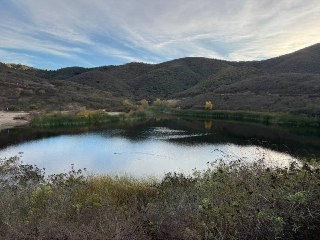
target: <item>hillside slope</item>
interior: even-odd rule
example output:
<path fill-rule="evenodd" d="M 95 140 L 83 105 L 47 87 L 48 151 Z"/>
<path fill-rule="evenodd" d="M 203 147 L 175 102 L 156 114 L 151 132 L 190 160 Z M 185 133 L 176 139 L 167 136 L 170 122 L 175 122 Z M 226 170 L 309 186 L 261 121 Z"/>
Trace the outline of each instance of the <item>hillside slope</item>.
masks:
<path fill-rule="evenodd" d="M 6 109 L 14 106 L 18 109 L 27 110 L 38 109 L 54 109 L 58 110 L 67 108 L 72 109 L 76 107 L 86 106 L 90 108 L 111 108 L 119 106 L 121 99 L 114 97 L 111 93 L 94 88 L 87 85 L 77 84 L 70 81 L 60 80 L 49 80 L 37 77 L 33 75 L 22 73 L 11 68 L 7 68 L 4 64 L 0 64 L 0 109 Z"/>
<path fill-rule="evenodd" d="M 52 71 L 41 70 L 26 66 L 11 64 L 0 64 L 0 108 L 5 108 L 11 105 L 16 105 L 21 109 L 30 109 L 31 105 L 50 109 L 83 106 L 94 108 L 121 109 L 121 100 L 128 98 L 136 100 L 147 99 L 152 101 L 157 98 L 170 99 L 179 99 L 181 107 L 185 108 L 192 107 L 202 107 L 204 100 L 212 100 L 216 109 L 290 112 L 320 114 L 320 43 L 293 53 L 262 61 L 240 62 L 231 62 L 220 60 L 196 57 L 178 59 L 158 64 L 132 63 L 119 66 L 105 66 L 93 68 L 70 67 Z"/>

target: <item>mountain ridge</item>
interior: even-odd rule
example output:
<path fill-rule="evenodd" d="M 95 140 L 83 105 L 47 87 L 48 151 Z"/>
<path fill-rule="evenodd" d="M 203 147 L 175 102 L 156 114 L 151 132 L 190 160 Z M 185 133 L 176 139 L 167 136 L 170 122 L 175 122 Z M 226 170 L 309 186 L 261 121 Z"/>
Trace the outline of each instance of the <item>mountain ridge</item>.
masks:
<path fill-rule="evenodd" d="M 0 86 L 3 90 L 0 96 L 0 108 L 5 108 L 10 105 L 16 105 L 21 109 L 29 109 L 31 104 L 39 107 L 52 109 L 56 108 L 63 109 L 73 106 L 83 106 L 91 108 L 121 109 L 121 100 L 127 98 L 135 100 L 147 99 L 151 101 L 157 98 L 170 99 L 178 99 L 181 108 L 201 107 L 204 100 L 213 100 L 216 109 L 262 111 L 290 112 L 318 114 L 320 110 L 320 44 L 316 44 L 309 47 L 282 56 L 260 61 L 230 61 L 197 57 L 190 57 L 177 59 L 157 64 L 132 63 L 116 66 L 104 66 L 91 68 L 71 67 L 54 70 L 43 70 L 17 64 L 6 64 L 0 63 Z M 87 96 L 84 101 L 82 96 Z"/>

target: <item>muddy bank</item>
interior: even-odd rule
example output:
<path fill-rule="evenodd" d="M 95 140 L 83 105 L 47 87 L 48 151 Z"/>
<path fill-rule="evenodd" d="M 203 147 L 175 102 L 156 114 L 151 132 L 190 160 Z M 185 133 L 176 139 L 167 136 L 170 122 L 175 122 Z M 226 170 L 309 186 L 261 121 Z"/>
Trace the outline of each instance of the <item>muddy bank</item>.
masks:
<path fill-rule="evenodd" d="M 21 126 L 27 125 L 30 121 L 30 114 L 25 112 L 6 112 L 0 111 L 0 130 L 5 129 Z"/>

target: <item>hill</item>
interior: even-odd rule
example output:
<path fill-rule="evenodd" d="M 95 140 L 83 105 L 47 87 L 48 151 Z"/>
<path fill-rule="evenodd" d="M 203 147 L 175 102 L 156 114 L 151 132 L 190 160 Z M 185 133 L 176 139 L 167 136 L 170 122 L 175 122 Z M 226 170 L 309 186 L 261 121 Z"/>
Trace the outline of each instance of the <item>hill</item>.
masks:
<path fill-rule="evenodd" d="M 198 57 L 178 59 L 158 64 L 132 63 L 119 66 L 105 66 L 93 68 L 70 67 L 52 71 L 43 70 L 16 64 L 0 64 L 0 108 L 4 109 L 14 104 L 18 108 L 27 110 L 31 108 L 62 109 L 84 106 L 91 108 L 106 108 L 110 110 L 121 109 L 121 101 L 126 98 L 136 100 L 147 99 L 152 101 L 157 98 L 166 99 L 178 99 L 181 108 L 202 107 L 204 100 L 212 100 L 216 109 L 286 112 L 315 114 L 320 115 L 320 43 L 293 53 L 262 61 L 240 62 L 232 62 Z"/>

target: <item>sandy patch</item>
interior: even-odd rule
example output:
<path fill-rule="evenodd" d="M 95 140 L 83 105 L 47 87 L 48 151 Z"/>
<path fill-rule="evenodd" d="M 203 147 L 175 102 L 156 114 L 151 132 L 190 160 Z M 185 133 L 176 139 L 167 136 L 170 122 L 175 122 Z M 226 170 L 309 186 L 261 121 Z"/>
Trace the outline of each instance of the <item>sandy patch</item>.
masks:
<path fill-rule="evenodd" d="M 29 113 L 21 112 L 4 112 L 0 111 L 0 130 L 3 129 L 11 128 L 19 126 L 27 125 L 29 123 L 30 119 L 30 115 Z"/>
<path fill-rule="evenodd" d="M 113 116 L 117 116 L 123 114 L 123 112 L 106 112 L 107 114 Z"/>

